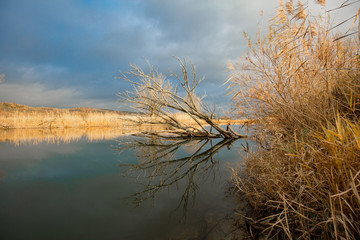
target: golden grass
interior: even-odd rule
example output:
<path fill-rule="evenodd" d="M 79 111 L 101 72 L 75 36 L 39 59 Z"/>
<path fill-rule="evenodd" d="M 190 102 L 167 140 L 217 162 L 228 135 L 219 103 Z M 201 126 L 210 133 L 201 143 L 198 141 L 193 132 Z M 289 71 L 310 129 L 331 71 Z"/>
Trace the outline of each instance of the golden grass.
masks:
<path fill-rule="evenodd" d="M 140 118 L 140 115 L 132 114 L 128 114 L 116 111 L 105 110 L 85 108 L 71 109 L 41 108 L 35 108 L 12 103 L 0 103 L 0 127 L 5 129 L 22 128 L 67 128 L 112 127 L 125 127 L 133 123 L 136 119 Z"/>
<path fill-rule="evenodd" d="M 80 108 L 78 109 L 67 109 L 45 108 L 34 108 L 12 103 L 0 103 L 0 128 L 7 129 L 23 129 L 46 128 L 54 129 L 61 128 L 79 128 L 102 127 L 114 127 L 121 128 L 140 125 L 146 125 L 150 122 L 163 122 L 161 118 L 157 117 L 152 117 L 141 114 L 132 114 L 106 110 Z M 180 114 L 178 113 L 173 115 L 176 120 L 188 126 L 196 125 L 196 123 L 192 118 L 185 114 Z M 227 120 L 221 119 L 216 122 L 223 124 L 241 124 L 249 122 L 244 120 L 231 119 Z M 202 124 L 207 125 L 203 120 Z"/>
<path fill-rule="evenodd" d="M 235 125 L 252 124 L 256 122 L 255 120 L 243 119 L 239 119 L 223 118 L 219 118 L 221 119 L 216 119 L 214 120 L 216 124 L 223 125 Z M 197 125 L 197 123 L 188 115 L 184 113 L 176 113 L 175 115 L 174 113 L 174 118 L 178 121 L 186 125 L 191 126 Z M 209 125 L 203 120 L 199 120 L 199 122 L 205 126 Z"/>
<path fill-rule="evenodd" d="M 360 122 L 352 122 L 339 116 L 336 126 L 330 125 L 314 135 L 298 135 L 290 142 L 280 141 L 273 145 L 274 149 L 260 151 L 251 155 L 246 161 L 246 177 L 241 178 L 235 171 L 235 182 L 238 189 L 246 193 L 254 207 L 254 213 L 250 218 L 251 222 L 259 227 L 269 236 L 277 235 L 285 238 L 316 239 L 358 239 L 360 232 L 360 200 L 359 196 L 360 186 Z"/>
<path fill-rule="evenodd" d="M 161 122 L 161 119 L 143 115 L 129 114 L 124 114 L 113 111 L 105 111 L 94 109 L 66 109 L 44 108 L 34 108 L 12 103 L 0 103 L 0 122 L 2 130 L 0 128 L 0 142 L 9 142 L 16 145 L 46 143 L 69 143 L 83 139 L 90 141 L 97 141 L 113 139 L 124 135 L 137 133 L 147 131 L 160 131 L 170 129 L 164 124 L 149 124 L 149 122 Z M 179 121 L 187 125 L 196 125 L 196 122 L 184 114 L 175 114 L 174 117 Z M 247 122 L 243 120 L 222 119 L 217 122 L 221 124 L 243 124 Z"/>
<path fill-rule="evenodd" d="M 96 127 L 103 126 L 101 127 L 112 126 L 117 127 L 122 126 L 126 124 L 118 114 L 106 113 L 90 113 L 86 114 L 65 112 L 63 113 L 55 113 L 51 112 L 45 113 L 38 113 L 34 112 L 28 113 L 19 112 L 15 112 L 8 116 L 0 116 L 0 123 L 3 128 L 58 128 L 81 127 Z"/>
<path fill-rule="evenodd" d="M 259 37 L 255 42 L 249 40 L 249 52 L 240 63 L 228 66 L 232 72 L 230 89 L 241 113 L 248 118 L 259 119 L 258 139 L 265 139 L 269 149 L 250 154 L 247 160 L 244 178 L 235 172 L 234 180 L 238 190 L 247 194 L 254 209 L 253 215 L 248 217 L 254 228 L 259 229 L 269 238 L 284 239 L 360 239 L 360 126 L 360 82 L 359 43 L 356 37 L 343 38 L 329 30 L 327 15 L 322 18 L 313 18 L 304 4 L 293 6 L 292 1 L 285 4 L 281 3 L 277 15 L 270 23 L 269 34 L 264 38 Z M 323 5 L 326 1 L 317 1 Z"/>

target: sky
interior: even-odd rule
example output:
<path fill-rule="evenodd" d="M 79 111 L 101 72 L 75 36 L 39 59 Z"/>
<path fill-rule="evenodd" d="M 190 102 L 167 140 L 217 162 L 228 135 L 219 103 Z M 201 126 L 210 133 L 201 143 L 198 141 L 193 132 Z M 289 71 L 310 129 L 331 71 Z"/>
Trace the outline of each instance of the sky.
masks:
<path fill-rule="evenodd" d="M 174 56 L 181 58 L 189 58 L 196 66 L 198 76 L 206 79 L 197 87 L 200 95 L 206 94 L 206 101 L 213 103 L 228 111 L 232 99 L 226 95 L 227 89 L 225 82 L 228 77 L 227 67 L 228 61 L 237 61 L 246 51 L 246 43 L 242 32 L 247 32 L 250 36 L 254 37 L 262 20 L 261 13 L 263 9 L 265 22 L 274 16 L 279 0 L 105 0 L 0 0 L 0 73 L 5 74 L 5 80 L 0 85 L 0 102 L 13 102 L 26 105 L 68 108 L 73 107 L 90 107 L 120 110 L 130 110 L 126 104 L 118 102 L 117 93 L 130 89 L 129 85 L 118 78 L 121 72 L 130 71 L 130 64 L 135 64 L 146 69 L 146 59 L 165 75 L 169 75 L 170 70 L 175 71 L 179 70 L 178 63 Z M 334 0 L 329 2 L 335 6 L 340 1 Z M 360 7 L 358 3 L 351 11 Z"/>

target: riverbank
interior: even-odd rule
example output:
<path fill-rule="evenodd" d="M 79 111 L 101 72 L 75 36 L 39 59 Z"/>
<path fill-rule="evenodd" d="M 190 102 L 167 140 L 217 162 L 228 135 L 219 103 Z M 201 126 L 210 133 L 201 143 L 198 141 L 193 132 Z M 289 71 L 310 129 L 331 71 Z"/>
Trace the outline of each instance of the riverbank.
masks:
<path fill-rule="evenodd" d="M 78 108 L 66 109 L 42 107 L 30 107 L 25 105 L 13 103 L 0 103 L 0 128 L 9 129 L 22 129 L 45 128 L 68 128 L 91 127 L 123 127 L 127 124 L 133 119 L 139 115 L 137 114 L 129 112 L 108 110 L 104 109 L 84 108 Z"/>
<path fill-rule="evenodd" d="M 0 128 L 7 129 L 35 129 L 48 128 L 52 129 L 61 128 L 82 128 L 99 127 L 136 128 L 140 125 L 148 126 L 150 122 L 156 121 L 161 122 L 161 119 L 154 119 L 143 114 L 124 111 L 117 111 L 104 109 L 86 108 L 78 108 L 66 109 L 42 107 L 30 107 L 25 105 L 13 103 L 0 103 Z M 252 121 L 239 119 L 219 119 L 215 122 L 222 125 L 233 124 L 243 124 L 252 123 Z M 190 125 L 196 125 L 196 123 L 189 117 L 182 114 L 175 114 L 175 117 L 179 122 Z M 207 125 L 203 121 L 202 124 Z"/>

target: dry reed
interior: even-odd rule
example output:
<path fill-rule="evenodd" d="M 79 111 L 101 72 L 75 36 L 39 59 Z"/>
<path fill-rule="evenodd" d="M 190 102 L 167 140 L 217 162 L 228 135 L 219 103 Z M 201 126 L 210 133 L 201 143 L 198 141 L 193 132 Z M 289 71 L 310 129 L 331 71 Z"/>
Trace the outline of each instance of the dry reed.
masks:
<path fill-rule="evenodd" d="M 231 71 L 230 88 L 240 112 L 248 118 L 259 119 L 258 139 L 265 139 L 270 148 L 251 154 L 248 159 L 244 178 L 235 172 L 234 180 L 238 190 L 246 193 L 254 209 L 253 215 L 248 218 L 252 225 L 252 229 L 260 229 L 268 238 L 289 239 L 360 239 L 360 78 L 359 47 L 358 39 L 349 37 L 343 38 L 329 30 L 327 18 L 311 18 L 305 5 L 299 2 L 296 8 L 290 2 L 281 5 L 277 15 L 270 23 L 269 34 L 263 39 L 259 37 L 255 43 L 249 39 L 249 51 L 240 63 L 229 65 Z M 326 1 L 317 1 L 323 5 Z"/>
<path fill-rule="evenodd" d="M 0 127 L 5 129 L 20 128 L 58 128 L 101 127 L 124 127 L 134 122 L 132 121 L 142 116 L 134 114 L 127 114 L 120 112 L 107 110 L 91 109 L 82 108 L 76 109 L 37 108 L 35 108 L 13 103 L 0 103 Z"/>
<path fill-rule="evenodd" d="M 128 113 L 113 111 L 94 109 L 89 110 L 83 109 L 67 109 L 45 108 L 34 108 L 12 103 L 0 103 L 0 128 L 7 129 L 39 129 L 47 128 L 51 129 L 64 128 L 76 128 L 109 127 L 137 129 L 139 125 L 146 126 L 153 122 L 157 122 L 161 124 L 164 120 L 159 117 L 153 117 L 142 114 Z M 185 114 L 177 113 L 173 115 L 175 119 L 185 125 L 190 126 L 198 125 L 192 118 Z M 221 119 L 214 121 L 220 124 L 242 124 L 248 122 L 247 120 L 231 119 L 226 120 Z M 203 125 L 208 125 L 203 121 L 201 121 Z"/>

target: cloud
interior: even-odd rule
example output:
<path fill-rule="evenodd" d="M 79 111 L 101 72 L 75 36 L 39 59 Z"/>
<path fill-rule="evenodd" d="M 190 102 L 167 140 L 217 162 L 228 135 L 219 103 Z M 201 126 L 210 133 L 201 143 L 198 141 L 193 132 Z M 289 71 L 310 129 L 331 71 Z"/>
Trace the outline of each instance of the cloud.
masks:
<path fill-rule="evenodd" d="M 82 95 L 75 90 L 67 88 L 63 88 L 51 90 L 46 88 L 43 84 L 35 82 L 35 83 L 10 84 L 5 83 L 0 86 L 0 100 L 25 104 L 32 106 L 63 106 L 68 104 L 69 99 L 77 99 Z"/>
<path fill-rule="evenodd" d="M 221 85 L 226 79 L 227 60 L 241 54 L 244 48 L 242 44 L 242 31 L 251 29 L 245 20 L 256 23 L 261 11 L 248 1 L 239 0 L 183 1 L 142 0 L 132 1 L 119 1 L 109 0 L 102 3 L 94 1 L 83 3 L 65 0 L 47 2 L 35 0 L 30 3 L 26 1 L 16 0 L 5 3 L 0 11 L 0 27 L 6 30 L 5 37 L 0 39 L 0 66 L 8 77 L 6 83 L 16 85 L 33 86 L 32 91 L 41 89 L 41 98 L 30 101 L 37 105 L 49 95 L 46 91 L 68 98 L 65 100 L 58 99 L 46 103 L 58 106 L 72 106 L 77 102 L 99 105 L 99 102 L 107 102 L 111 107 L 116 100 L 115 94 L 119 91 L 126 90 L 127 85 L 113 78 L 118 75 L 117 70 L 128 71 L 130 62 L 145 67 L 145 57 L 162 72 L 168 75 L 170 69 L 176 72 L 180 71 L 177 61 L 172 56 L 185 57 L 189 56 L 197 67 L 199 77 L 206 76 L 205 81 L 200 92 L 211 92 L 211 99 L 225 99 L 220 97 L 226 92 L 219 93 L 217 85 Z M 6 95 L 10 101 L 10 96 L 16 96 L 21 102 L 25 99 L 15 93 Z M 80 93 L 87 101 L 79 101 L 78 97 Z M 5 26 L 5 22 L 12 24 L 12 28 Z M 13 87 L 7 91 L 16 91 Z"/>
<path fill-rule="evenodd" d="M 63 77 L 68 74 L 69 74 L 69 70 L 65 68 L 51 65 L 49 64 L 41 65 L 37 65 L 39 64 L 33 65 L 27 64 L 19 65 L 15 63 L 10 63 L 0 62 L 1 71 L 5 73 L 7 79 L 10 79 L 12 83 L 22 83 L 41 82 L 46 83 L 51 79 L 59 77 Z"/>
<path fill-rule="evenodd" d="M 88 96 L 77 89 L 67 88 L 50 89 L 41 83 L 36 82 L 32 83 L 23 83 L 19 84 L 15 83 L 4 83 L 0 85 L 0 102 L 13 102 L 26 105 L 40 107 L 42 106 L 47 107 L 54 107 L 54 106 L 66 108 L 73 107 L 92 107 L 104 109 L 108 108 L 113 109 L 119 110 L 120 108 L 129 109 L 124 105 L 118 103 L 116 97 L 110 98 L 102 98 L 98 99 Z"/>
<path fill-rule="evenodd" d="M 115 94 L 119 91 L 126 90 L 128 86 L 113 78 L 119 75 L 118 71 L 129 71 L 129 63 L 134 63 L 146 68 L 145 57 L 162 72 L 169 74 L 168 70 L 179 71 L 178 64 L 173 55 L 183 58 L 189 56 L 197 68 L 199 78 L 205 75 L 206 79 L 200 91 L 211 92 L 214 99 L 221 99 L 224 93 L 217 90 L 228 77 L 226 71 L 228 60 L 233 60 L 244 54 L 246 47 L 242 31 L 248 32 L 250 36 L 255 36 L 261 18 L 260 13 L 263 8 L 265 15 L 264 23 L 273 16 L 279 0 L 189 0 L 177 1 L 155 0 L 139 0 L 129 1 L 121 0 L 87 1 L 57 0 L 50 1 L 36 0 L 0 1 L 0 28 L 2 32 L 0 39 L 0 73 L 6 73 L 6 84 L 14 85 L 35 86 L 43 92 L 61 90 L 69 99 L 63 101 L 57 100 L 52 103 L 74 105 L 82 99 L 87 99 L 86 104 L 107 103 L 111 106 L 116 100 Z M 17 96 L 16 92 L 5 95 L 10 99 L 12 95 Z"/>

